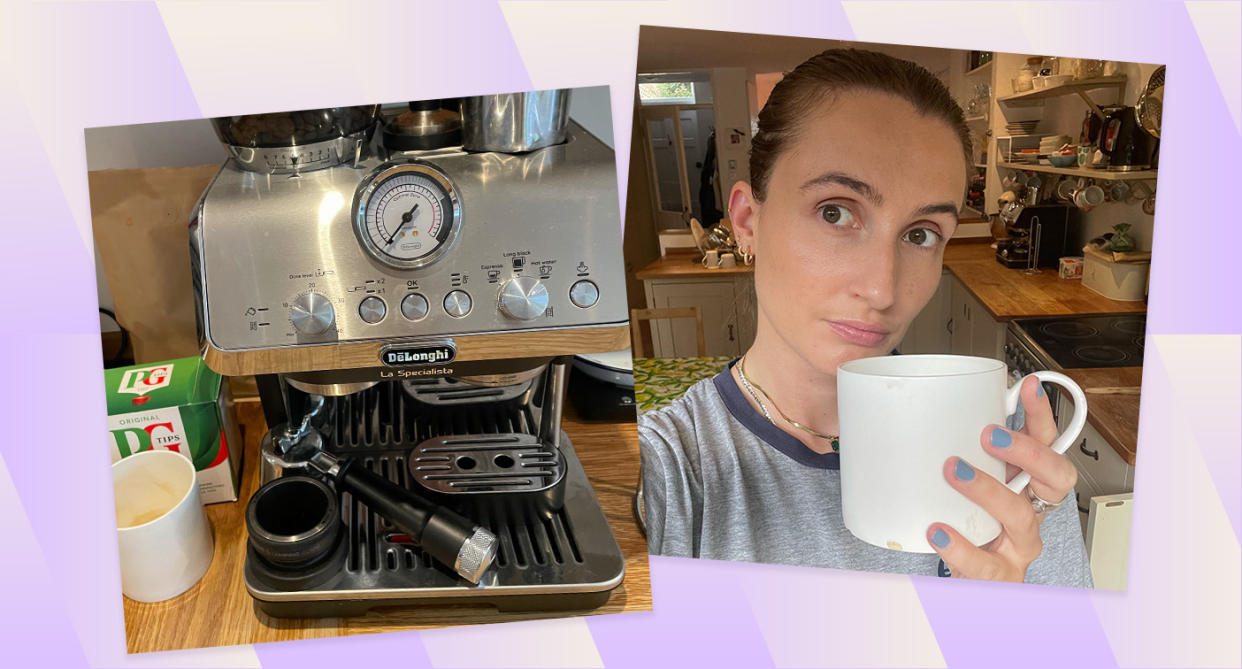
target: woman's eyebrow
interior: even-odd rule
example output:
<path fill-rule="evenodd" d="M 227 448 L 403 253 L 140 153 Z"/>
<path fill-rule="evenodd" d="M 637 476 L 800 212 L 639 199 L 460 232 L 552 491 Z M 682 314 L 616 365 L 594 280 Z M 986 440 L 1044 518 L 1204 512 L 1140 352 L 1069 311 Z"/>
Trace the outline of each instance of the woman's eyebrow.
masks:
<path fill-rule="evenodd" d="M 851 175 L 839 172 L 826 172 L 807 181 L 800 188 L 804 191 L 819 186 L 831 184 L 836 184 L 844 186 L 853 190 L 876 206 L 881 206 L 883 199 L 876 189 L 866 182 Z"/>
<path fill-rule="evenodd" d="M 914 216 L 924 216 L 941 213 L 954 215 L 956 217 L 960 210 L 959 206 L 949 202 L 924 205 L 914 212 Z"/>
<path fill-rule="evenodd" d="M 800 188 L 804 191 L 816 187 L 831 184 L 841 185 L 851 189 L 876 206 L 882 205 L 883 197 L 875 188 L 868 183 L 854 176 L 840 172 L 826 172 L 807 181 Z M 959 206 L 950 202 L 944 202 L 924 205 L 914 212 L 913 216 L 926 216 L 936 214 L 948 214 L 956 216 L 960 210 Z"/>

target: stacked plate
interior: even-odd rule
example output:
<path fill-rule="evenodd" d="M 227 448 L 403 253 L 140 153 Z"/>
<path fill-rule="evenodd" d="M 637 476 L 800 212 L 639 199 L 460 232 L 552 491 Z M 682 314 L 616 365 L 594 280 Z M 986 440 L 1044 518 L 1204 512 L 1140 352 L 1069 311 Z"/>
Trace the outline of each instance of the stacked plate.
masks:
<path fill-rule="evenodd" d="M 1039 122 L 1039 118 L 1034 120 L 1020 121 L 1011 122 L 1006 124 L 1006 130 L 1012 135 L 1027 135 L 1032 134 Z"/>
<path fill-rule="evenodd" d="M 1039 150 L 1039 154 L 1044 155 L 1057 152 L 1063 146 L 1072 142 L 1070 135 L 1056 135 L 1054 136 L 1046 136 L 1041 138 Z"/>

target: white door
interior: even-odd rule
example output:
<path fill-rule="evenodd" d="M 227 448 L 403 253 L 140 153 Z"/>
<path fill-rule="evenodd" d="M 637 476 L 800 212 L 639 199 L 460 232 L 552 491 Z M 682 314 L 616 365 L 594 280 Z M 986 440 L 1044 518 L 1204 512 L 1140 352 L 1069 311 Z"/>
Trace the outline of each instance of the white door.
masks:
<path fill-rule="evenodd" d="M 641 110 L 648 166 L 651 182 L 654 214 L 656 218 L 657 229 L 680 229 L 686 227 L 683 216 L 691 211 L 689 186 L 685 177 L 686 171 L 685 155 L 682 146 L 682 129 L 677 107 L 648 107 Z"/>

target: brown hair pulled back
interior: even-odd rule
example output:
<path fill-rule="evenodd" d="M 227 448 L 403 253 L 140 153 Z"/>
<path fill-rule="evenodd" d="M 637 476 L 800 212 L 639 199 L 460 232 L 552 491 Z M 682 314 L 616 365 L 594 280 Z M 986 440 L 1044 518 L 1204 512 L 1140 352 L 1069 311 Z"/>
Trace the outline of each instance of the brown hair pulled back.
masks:
<path fill-rule="evenodd" d="M 858 49 L 830 49 L 808 59 L 786 75 L 773 89 L 758 118 L 758 132 L 752 141 L 749 157 L 750 183 L 753 195 L 759 202 L 764 199 L 767 184 L 774 162 L 796 136 L 802 122 L 814 109 L 842 92 L 861 89 L 891 94 L 908 102 L 923 116 L 943 120 L 961 139 L 966 166 L 972 162 L 972 143 L 963 112 L 942 82 L 920 65 L 877 52 Z"/>

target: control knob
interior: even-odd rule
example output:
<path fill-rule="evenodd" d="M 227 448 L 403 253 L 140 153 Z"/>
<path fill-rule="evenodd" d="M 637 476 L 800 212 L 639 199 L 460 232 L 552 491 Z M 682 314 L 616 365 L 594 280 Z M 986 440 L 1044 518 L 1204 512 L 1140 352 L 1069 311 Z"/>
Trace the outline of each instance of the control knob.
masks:
<path fill-rule="evenodd" d="M 507 316 L 520 320 L 531 320 L 538 317 L 546 312 L 549 300 L 548 291 L 541 281 L 532 277 L 519 277 L 507 281 L 500 290 L 499 303 L 500 310 Z"/>
<path fill-rule="evenodd" d="M 295 329 L 299 332 L 306 335 L 318 335 L 326 331 L 333 325 L 335 317 L 334 310 L 330 301 L 322 294 L 311 292 L 299 296 L 293 301 L 290 312 L 290 319 Z"/>

